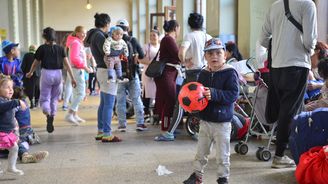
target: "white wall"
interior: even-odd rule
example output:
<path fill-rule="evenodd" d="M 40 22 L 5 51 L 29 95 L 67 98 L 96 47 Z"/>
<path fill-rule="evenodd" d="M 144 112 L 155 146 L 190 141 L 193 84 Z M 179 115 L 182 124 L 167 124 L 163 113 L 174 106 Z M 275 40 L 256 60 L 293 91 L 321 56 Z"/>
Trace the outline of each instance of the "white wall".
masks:
<path fill-rule="evenodd" d="M 85 9 L 86 0 L 43 0 L 43 14 L 44 12 L 43 23 L 44 27 L 51 26 L 56 30 L 65 31 L 69 31 L 74 29 L 78 25 L 84 26 L 88 29 L 94 27 L 94 17 L 93 17 L 96 12 L 101 13 L 108 13 L 112 20 L 112 25 L 114 25 L 117 20 L 124 18 L 130 21 L 130 13 L 129 0 L 89 0 L 93 7 L 89 10 Z"/>
<path fill-rule="evenodd" d="M 9 13 L 8 8 L 9 10 L 8 1 L 9 0 L 0 0 L 0 15 L 1 19 L 0 24 L 0 29 L 6 29 L 7 31 L 7 39 L 10 38 L 9 25 Z"/>

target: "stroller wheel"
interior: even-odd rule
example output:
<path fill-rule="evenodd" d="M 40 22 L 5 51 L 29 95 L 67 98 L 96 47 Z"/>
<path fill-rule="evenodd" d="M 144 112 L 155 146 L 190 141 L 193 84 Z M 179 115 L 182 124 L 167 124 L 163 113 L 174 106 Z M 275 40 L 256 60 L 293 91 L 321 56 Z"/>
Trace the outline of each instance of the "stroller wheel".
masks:
<path fill-rule="evenodd" d="M 239 150 L 240 144 L 238 143 L 239 144 L 235 144 L 234 148 L 235 152 L 239 154 Z"/>
<path fill-rule="evenodd" d="M 238 150 L 241 155 L 246 155 L 248 151 L 248 147 L 247 144 L 243 143 L 239 146 L 239 149 Z"/>
<path fill-rule="evenodd" d="M 197 136 L 199 132 L 199 119 L 197 117 L 190 115 L 188 115 L 185 126 L 186 126 L 187 133 L 191 136 L 194 137 L 192 136 Z"/>
<path fill-rule="evenodd" d="M 267 161 L 271 159 L 271 152 L 269 150 L 265 149 L 261 151 L 263 152 L 260 153 L 261 160 L 263 161 Z"/>
<path fill-rule="evenodd" d="M 259 147 L 257 151 L 256 152 L 256 158 L 259 160 L 261 160 L 261 156 L 260 156 L 264 148 L 265 147 Z"/>

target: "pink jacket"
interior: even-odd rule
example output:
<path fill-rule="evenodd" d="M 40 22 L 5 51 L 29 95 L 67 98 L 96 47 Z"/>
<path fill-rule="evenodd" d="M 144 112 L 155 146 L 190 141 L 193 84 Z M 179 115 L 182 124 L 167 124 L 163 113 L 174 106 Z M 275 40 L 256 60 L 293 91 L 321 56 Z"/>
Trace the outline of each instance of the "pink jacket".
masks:
<path fill-rule="evenodd" d="M 66 45 L 68 49 L 69 47 L 69 57 L 71 64 L 73 68 L 82 69 L 86 66 L 86 55 L 83 43 L 82 42 L 80 39 L 71 35 L 70 34 L 67 38 Z"/>

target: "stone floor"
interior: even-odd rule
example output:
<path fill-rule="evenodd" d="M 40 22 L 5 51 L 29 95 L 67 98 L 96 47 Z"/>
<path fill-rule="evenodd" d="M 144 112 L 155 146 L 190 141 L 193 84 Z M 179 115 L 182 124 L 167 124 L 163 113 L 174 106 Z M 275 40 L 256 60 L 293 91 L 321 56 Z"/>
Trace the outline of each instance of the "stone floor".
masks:
<path fill-rule="evenodd" d="M 23 164 L 19 163 L 17 167 L 25 172 L 24 176 L 18 177 L 4 176 L 0 177 L 0 183 L 9 184 L 123 184 L 179 184 L 191 174 L 192 170 L 192 161 L 194 157 L 196 149 L 196 142 L 183 132 L 178 136 L 175 142 L 157 142 L 153 141 L 154 136 L 159 133 L 159 126 L 149 125 L 150 130 L 146 132 L 136 132 L 133 120 L 129 120 L 128 132 L 124 133 L 114 132 L 114 134 L 119 135 L 124 141 L 120 143 L 106 143 L 96 142 L 93 138 L 96 132 L 96 114 L 98 99 L 97 97 L 90 97 L 82 106 L 80 112 L 80 116 L 86 118 L 88 122 L 78 127 L 74 127 L 63 121 L 65 113 L 59 109 L 58 115 L 55 121 L 55 133 L 49 134 L 45 131 L 44 124 L 44 118 L 39 109 L 32 111 L 32 121 L 36 131 L 41 138 L 42 144 L 32 146 L 30 151 L 46 150 L 50 152 L 49 158 L 40 163 L 32 164 Z M 266 143 L 265 141 L 261 141 L 254 139 L 249 144 L 249 153 L 244 156 L 234 153 L 233 148 L 235 142 L 231 143 L 231 172 L 230 183 L 247 184 L 292 184 L 296 183 L 294 175 L 295 169 L 284 169 L 278 170 L 270 168 L 271 162 L 258 161 L 255 156 L 255 152 L 258 146 Z M 206 171 L 204 184 L 216 184 L 214 151 L 213 149 Z M 155 170 L 159 165 L 163 165 L 174 173 L 167 176 L 158 176 Z M 3 167 L 7 164 L 5 160 L 1 160 Z M 117 127 L 115 118 L 113 124 L 114 129 Z"/>

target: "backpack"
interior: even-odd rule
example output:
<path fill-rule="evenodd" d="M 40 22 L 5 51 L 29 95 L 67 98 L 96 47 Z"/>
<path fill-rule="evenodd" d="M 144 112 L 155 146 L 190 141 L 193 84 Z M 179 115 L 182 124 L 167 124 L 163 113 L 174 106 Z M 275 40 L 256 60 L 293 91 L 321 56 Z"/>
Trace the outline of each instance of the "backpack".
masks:
<path fill-rule="evenodd" d="M 127 59 L 128 59 L 128 62 L 124 61 L 121 61 L 123 75 L 127 76 L 130 80 L 134 78 L 133 71 L 135 71 L 138 67 L 139 69 L 138 65 L 135 64 L 135 57 L 136 51 L 131 42 L 131 41 L 133 37 L 130 37 L 130 36 L 126 39 L 123 40 L 126 42 L 128 49 L 129 55 Z"/>

